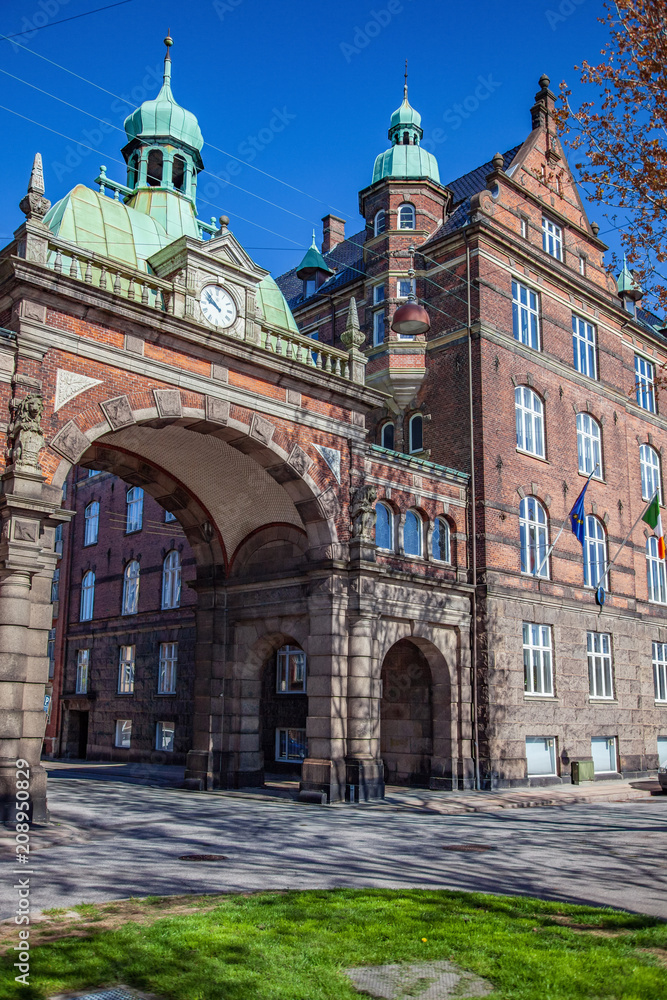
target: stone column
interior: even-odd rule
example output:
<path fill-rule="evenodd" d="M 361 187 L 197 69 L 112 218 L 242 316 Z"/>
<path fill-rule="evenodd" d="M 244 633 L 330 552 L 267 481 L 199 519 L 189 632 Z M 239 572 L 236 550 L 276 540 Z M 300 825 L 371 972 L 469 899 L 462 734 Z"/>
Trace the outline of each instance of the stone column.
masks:
<path fill-rule="evenodd" d="M 224 701 L 223 692 L 225 664 L 226 626 L 225 590 L 210 579 L 192 585 L 198 594 L 196 626 L 194 700 L 192 749 L 187 753 L 185 779 L 188 787 L 200 790 L 220 787 L 221 781 Z"/>
<path fill-rule="evenodd" d="M 349 626 L 348 649 L 348 684 L 347 688 L 348 716 L 346 775 L 348 793 L 353 800 L 366 800 L 384 797 L 384 770 L 380 752 L 381 665 L 373 655 L 375 623 L 379 615 L 366 611 L 351 618 Z"/>

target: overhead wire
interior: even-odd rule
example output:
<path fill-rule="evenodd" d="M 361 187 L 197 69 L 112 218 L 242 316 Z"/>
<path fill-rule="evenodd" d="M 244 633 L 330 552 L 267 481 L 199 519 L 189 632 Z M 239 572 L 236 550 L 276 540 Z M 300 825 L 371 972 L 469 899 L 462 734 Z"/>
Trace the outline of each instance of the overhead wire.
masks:
<path fill-rule="evenodd" d="M 133 2 L 135 0 L 117 0 L 117 2 L 98 8 L 62 19 L 54 21 L 19 32 L 8 35 L 2 35 L 0 32 L 0 40 L 10 40 L 28 34 L 32 34 L 38 31 L 74 20 L 89 16 L 93 14 Z"/>

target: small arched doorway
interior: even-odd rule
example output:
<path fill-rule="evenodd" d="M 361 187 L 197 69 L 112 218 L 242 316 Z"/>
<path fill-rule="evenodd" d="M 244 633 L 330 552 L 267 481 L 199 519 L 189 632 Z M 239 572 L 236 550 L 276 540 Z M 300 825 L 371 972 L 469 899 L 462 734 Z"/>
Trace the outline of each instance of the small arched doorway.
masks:
<path fill-rule="evenodd" d="M 431 760 L 433 752 L 433 716 L 431 671 L 427 659 L 418 647 L 407 638 L 395 644 L 387 653 L 382 668 L 381 735 L 381 754 L 384 764 L 386 784 L 428 786 L 431 774 Z"/>

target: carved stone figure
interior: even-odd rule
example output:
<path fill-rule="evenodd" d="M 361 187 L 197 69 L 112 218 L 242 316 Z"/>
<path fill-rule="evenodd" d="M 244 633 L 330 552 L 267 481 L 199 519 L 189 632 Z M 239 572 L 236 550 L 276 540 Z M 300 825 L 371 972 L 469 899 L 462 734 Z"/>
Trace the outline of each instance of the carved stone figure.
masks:
<path fill-rule="evenodd" d="M 10 445 L 7 451 L 7 458 L 10 463 L 14 463 L 18 468 L 39 471 L 38 456 L 40 451 L 45 445 L 45 440 L 41 431 L 41 422 L 44 405 L 42 397 L 36 393 L 31 393 L 20 400 L 14 399 L 10 400 L 11 419 L 8 431 Z"/>
<path fill-rule="evenodd" d="M 352 538 L 367 541 L 373 541 L 373 535 L 376 519 L 376 515 L 374 506 L 377 496 L 377 488 L 372 485 L 362 485 L 354 491 L 351 501 L 350 512 L 353 527 Z"/>

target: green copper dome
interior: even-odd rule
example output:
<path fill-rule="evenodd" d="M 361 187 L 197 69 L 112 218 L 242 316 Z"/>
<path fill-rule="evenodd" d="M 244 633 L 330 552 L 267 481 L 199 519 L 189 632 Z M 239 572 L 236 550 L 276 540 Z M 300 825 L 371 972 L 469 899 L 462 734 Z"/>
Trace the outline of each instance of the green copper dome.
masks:
<path fill-rule="evenodd" d="M 419 145 L 424 132 L 421 127 L 421 116 L 408 102 L 407 67 L 403 101 L 399 108 L 392 114 L 388 136 L 392 144 L 390 149 L 378 155 L 375 161 L 372 180 L 372 184 L 389 177 L 410 179 L 426 178 L 440 184 L 439 167 L 434 156 Z"/>
<path fill-rule="evenodd" d="M 411 106 L 407 98 L 407 86 L 406 84 L 404 99 L 400 107 L 392 114 L 390 124 L 391 128 L 402 125 L 413 125 L 420 129 L 421 123 L 421 114 Z"/>
<path fill-rule="evenodd" d="M 189 148 L 195 152 L 197 161 L 201 164 L 200 152 L 204 142 L 198 121 L 194 114 L 181 107 L 175 100 L 171 88 L 171 61 L 169 49 L 172 43 L 171 38 L 166 38 L 167 50 L 164 62 L 164 73 L 163 86 L 155 99 L 146 101 L 137 109 L 129 115 L 124 124 L 129 143 L 137 139 L 145 143 L 154 140 L 171 140 L 175 143 Z"/>

